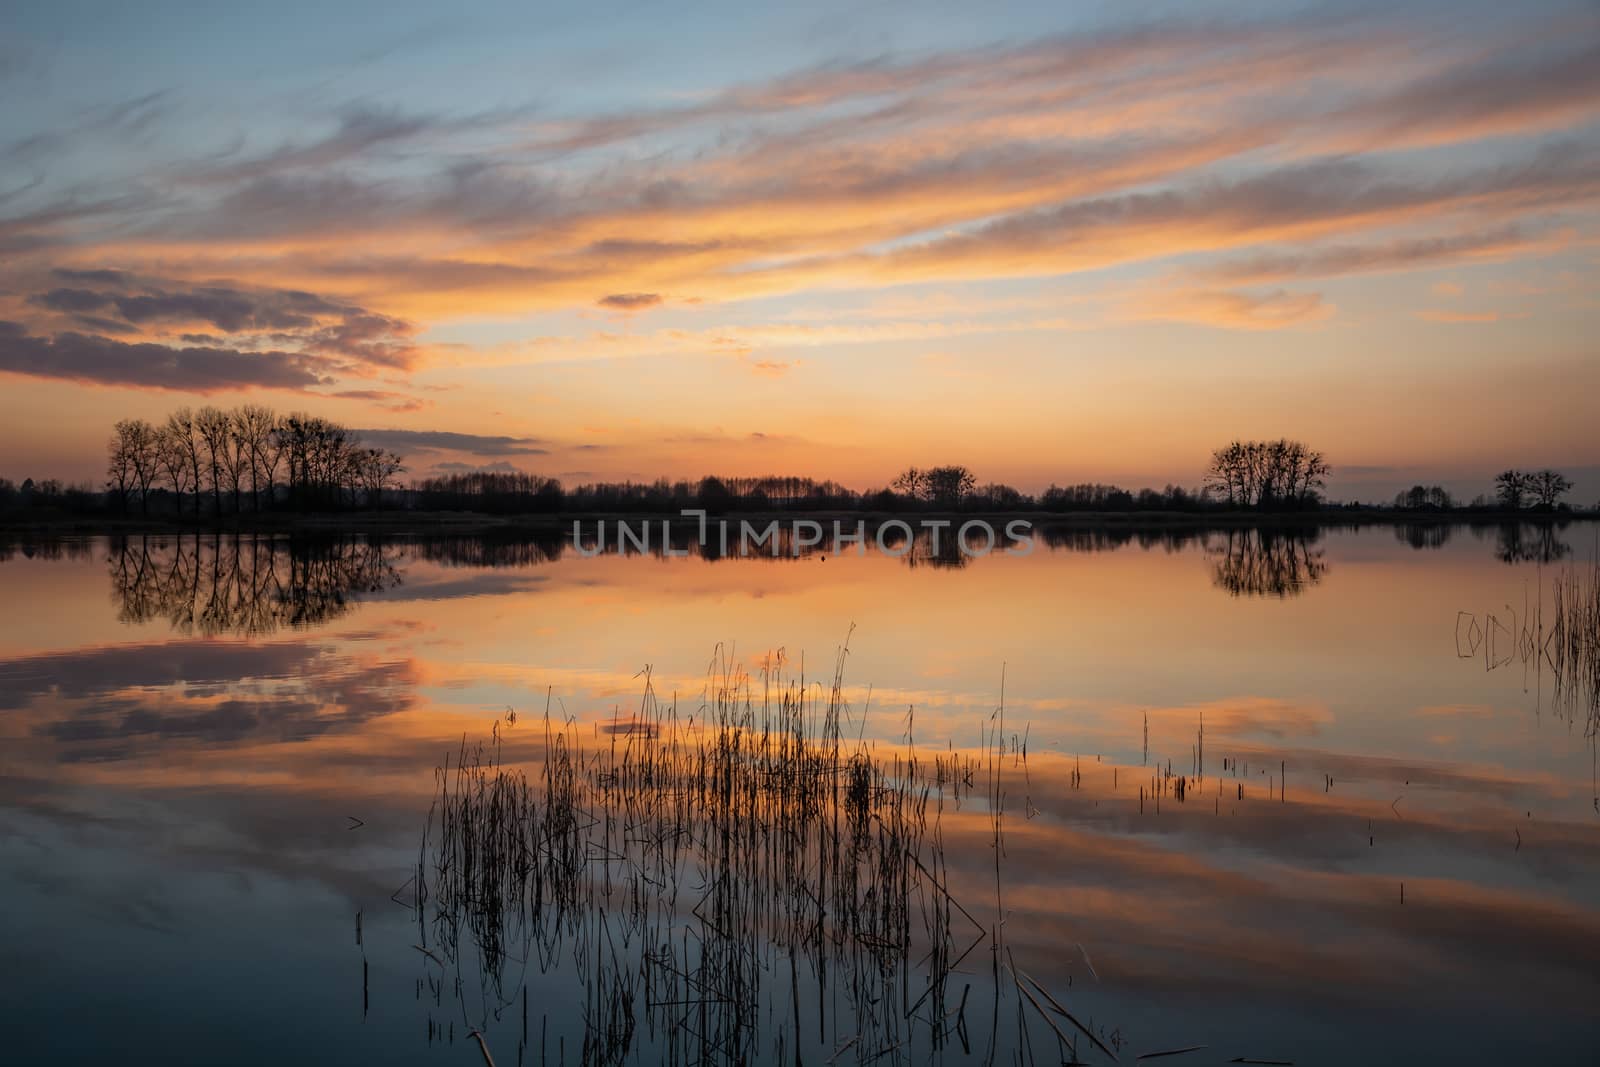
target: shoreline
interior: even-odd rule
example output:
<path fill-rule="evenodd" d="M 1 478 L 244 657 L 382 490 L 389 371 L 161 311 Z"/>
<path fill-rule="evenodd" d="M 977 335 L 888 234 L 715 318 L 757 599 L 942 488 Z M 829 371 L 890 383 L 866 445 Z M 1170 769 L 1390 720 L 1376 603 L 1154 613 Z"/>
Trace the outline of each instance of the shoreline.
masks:
<path fill-rule="evenodd" d="M 1207 511 L 1108 511 L 1059 512 L 1025 511 L 924 512 L 792 511 L 727 512 L 709 515 L 706 521 L 727 523 L 816 522 L 831 530 L 834 522 L 852 530 L 859 521 L 871 530 L 895 520 L 916 527 L 925 523 L 985 521 L 1000 524 L 1016 521 L 1030 522 L 1035 529 L 1153 529 L 1354 528 L 1366 526 L 1440 526 L 1522 524 L 1563 526 L 1572 523 L 1600 522 L 1600 510 L 1415 512 L 1376 507 L 1294 512 Z M 221 521 L 168 516 L 0 515 L 0 533 L 77 534 L 81 535 L 226 533 L 249 534 L 497 534 L 571 532 L 574 522 L 591 532 L 598 523 L 667 524 L 674 529 L 697 528 L 699 516 L 656 512 L 611 512 L 499 515 L 474 512 L 395 512 L 271 513 L 223 517 Z"/>

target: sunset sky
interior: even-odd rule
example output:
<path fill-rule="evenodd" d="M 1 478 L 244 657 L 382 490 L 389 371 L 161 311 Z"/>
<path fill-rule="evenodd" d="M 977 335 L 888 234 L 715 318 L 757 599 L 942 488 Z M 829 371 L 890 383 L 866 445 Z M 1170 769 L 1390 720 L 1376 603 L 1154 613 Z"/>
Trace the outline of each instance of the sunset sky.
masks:
<path fill-rule="evenodd" d="M 526 4 L 95 4 L 7 3 L 0 47 L 0 476 L 101 480 L 110 423 L 187 406 L 253 401 L 327 415 L 407 454 L 411 474 L 506 465 L 575 482 L 721 474 L 810 474 L 869 489 L 909 464 L 956 462 L 1028 490 L 1079 481 L 1198 484 L 1209 449 L 1235 436 L 1298 436 L 1329 454 L 1335 497 L 1380 498 L 1421 479 L 1473 496 L 1504 466 L 1556 466 L 1573 475 L 1581 503 L 1600 497 L 1600 10 L 1593 4 L 1221 5 L 580 5 L 558 12 Z"/>

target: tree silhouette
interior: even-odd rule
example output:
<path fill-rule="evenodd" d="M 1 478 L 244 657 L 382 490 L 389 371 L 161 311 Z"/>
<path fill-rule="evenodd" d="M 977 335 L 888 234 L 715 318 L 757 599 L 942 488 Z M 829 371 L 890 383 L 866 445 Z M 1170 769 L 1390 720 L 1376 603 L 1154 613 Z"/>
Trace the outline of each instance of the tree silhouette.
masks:
<path fill-rule="evenodd" d="M 1572 489 L 1574 483 L 1558 472 L 1548 468 L 1526 477 L 1529 491 L 1540 506 L 1551 508 L 1555 507 L 1563 496 Z"/>
<path fill-rule="evenodd" d="M 280 418 L 265 406 L 246 405 L 228 411 L 209 406 L 197 412 L 181 407 L 158 428 L 140 419 L 117 422 L 107 452 L 107 489 L 125 509 L 136 492 L 147 512 L 153 486 L 162 480 L 172 493 L 174 509 L 181 514 L 185 496 L 193 496 L 193 514 L 201 515 L 204 497 L 210 495 L 212 514 L 223 515 L 226 501 L 235 514 L 243 512 L 246 493 L 254 511 L 276 504 L 279 471 L 287 470 L 289 503 L 299 506 L 382 505 L 383 495 L 405 468 L 398 453 L 363 446 L 354 432 L 322 418 L 298 414 Z"/>
<path fill-rule="evenodd" d="M 1521 509 L 1525 504 L 1529 488 L 1527 474 L 1513 469 L 1508 469 L 1495 478 L 1496 497 L 1503 506 L 1512 509 Z"/>
<path fill-rule="evenodd" d="M 1231 505 L 1247 507 L 1298 506 L 1314 503 L 1332 470 L 1322 453 L 1297 441 L 1280 439 L 1276 441 L 1236 441 L 1214 451 L 1207 475 L 1207 488 L 1215 491 Z"/>

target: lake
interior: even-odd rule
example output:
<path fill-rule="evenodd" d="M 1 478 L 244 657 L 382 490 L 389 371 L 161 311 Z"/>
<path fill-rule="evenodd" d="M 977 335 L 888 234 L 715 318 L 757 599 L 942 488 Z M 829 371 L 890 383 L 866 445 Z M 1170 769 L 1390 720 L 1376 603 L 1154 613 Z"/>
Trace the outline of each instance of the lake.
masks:
<path fill-rule="evenodd" d="M 1593 641 L 1571 611 L 1595 580 L 1595 525 L 1281 530 L 1051 530 L 1027 554 L 851 551 L 779 559 L 578 552 L 560 536 L 328 538 L 174 534 L 87 538 L 0 537 L 0 995 L 10 1062 L 335 1063 L 778 1062 L 1107 1062 L 1172 1051 L 1171 1063 L 1594 1062 L 1600 1030 L 1600 832 Z"/>

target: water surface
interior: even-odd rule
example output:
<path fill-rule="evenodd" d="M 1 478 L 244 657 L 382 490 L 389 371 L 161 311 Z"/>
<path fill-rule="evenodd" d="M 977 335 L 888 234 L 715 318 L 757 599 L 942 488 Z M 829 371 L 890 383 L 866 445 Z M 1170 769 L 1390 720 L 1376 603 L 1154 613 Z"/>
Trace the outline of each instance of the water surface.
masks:
<path fill-rule="evenodd" d="M 999 907 L 991 808 L 979 794 L 941 815 L 949 889 L 1003 940 L 1005 966 L 1033 976 L 1128 1060 L 1147 1052 L 1205 1045 L 1170 1062 L 1593 1062 L 1600 953 L 1600 832 L 1591 690 L 1552 675 L 1537 649 L 1551 617 L 1551 580 L 1589 573 L 1594 527 L 1368 528 L 1318 534 L 1057 531 L 1026 556 L 835 555 L 749 560 L 577 554 L 558 539 L 300 539 L 201 535 L 7 541 L 0 548 L 0 991 L 16 1061 L 482 1062 L 468 1031 L 481 1025 L 497 1063 L 540 1061 L 517 1013 L 427 991 L 440 969 L 419 951 L 412 879 L 440 763 L 495 733 L 536 762 L 546 714 L 594 750 L 640 713 L 645 684 L 686 722 L 703 709 L 713 666 L 826 687 L 843 646 L 849 733 L 881 759 L 1007 748 Z M 580 1061 L 586 977 L 559 964 L 522 973 L 546 1058 Z M 804 1060 L 920 1062 L 925 1046 L 848 1047 L 824 1026 L 800 1048 Z M 987 1027 L 1055 1045 L 1036 1018 L 1009 1003 L 1007 1021 L 973 1020 L 981 1060 Z M 955 983 L 993 989 L 988 946 L 963 962 Z M 650 1063 L 663 1046 L 641 1031 L 626 1055 Z M 959 1042 L 938 1056 L 965 1062 Z"/>

